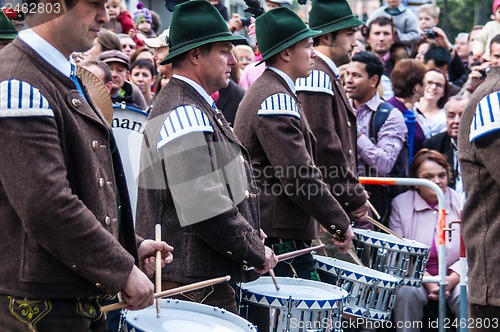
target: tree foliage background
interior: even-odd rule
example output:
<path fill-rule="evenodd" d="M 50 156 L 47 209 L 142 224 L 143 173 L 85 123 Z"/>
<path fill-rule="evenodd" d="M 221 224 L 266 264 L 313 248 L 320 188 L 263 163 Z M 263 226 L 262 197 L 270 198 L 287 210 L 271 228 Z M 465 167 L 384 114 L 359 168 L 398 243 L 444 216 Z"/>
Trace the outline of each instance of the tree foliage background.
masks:
<path fill-rule="evenodd" d="M 446 32 L 451 42 L 453 43 L 456 36 L 459 32 L 470 32 L 473 26 L 478 25 L 483 25 L 491 19 L 492 10 L 491 7 L 494 0 L 439 0 L 435 3 L 441 10 L 439 26 Z"/>

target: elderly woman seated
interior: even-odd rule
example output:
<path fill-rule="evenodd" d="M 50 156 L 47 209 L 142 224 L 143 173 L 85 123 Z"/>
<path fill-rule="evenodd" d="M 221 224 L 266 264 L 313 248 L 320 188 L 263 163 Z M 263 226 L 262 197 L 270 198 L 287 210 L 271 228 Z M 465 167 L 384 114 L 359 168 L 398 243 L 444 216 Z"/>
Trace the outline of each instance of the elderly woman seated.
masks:
<path fill-rule="evenodd" d="M 438 276 L 438 201 L 436 193 L 428 187 L 416 186 L 410 190 L 397 196 L 392 203 L 392 212 L 390 218 L 389 227 L 394 231 L 405 238 L 417 241 L 431 247 L 425 275 Z M 410 177 L 426 179 L 435 183 L 443 191 L 446 201 L 446 224 L 459 219 L 462 205 L 462 196 L 447 186 L 451 173 L 450 168 L 444 156 L 435 150 L 421 149 L 415 156 L 410 168 Z M 420 288 L 403 286 L 398 290 L 394 310 L 394 321 L 421 321 L 423 316 L 423 308 L 429 300 L 439 300 L 439 283 L 424 283 Z M 458 224 L 453 224 L 451 242 L 446 237 L 446 261 L 447 271 L 446 280 L 447 284 L 446 288 L 447 304 L 456 317 L 459 317 L 459 295 L 460 289 L 459 284 L 460 228 Z M 419 331 L 419 329 L 409 328 L 402 328 L 397 331 Z"/>

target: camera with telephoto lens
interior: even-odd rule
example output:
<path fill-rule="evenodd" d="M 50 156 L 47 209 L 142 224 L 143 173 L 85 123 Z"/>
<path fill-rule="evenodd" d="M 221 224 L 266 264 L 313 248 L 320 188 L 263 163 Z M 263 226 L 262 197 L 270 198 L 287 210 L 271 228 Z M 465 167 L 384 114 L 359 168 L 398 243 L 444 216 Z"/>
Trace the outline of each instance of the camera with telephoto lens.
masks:
<path fill-rule="evenodd" d="M 429 39 L 434 39 L 438 37 L 438 34 L 432 29 L 425 29 L 424 32 L 425 37 Z"/>
<path fill-rule="evenodd" d="M 240 18 L 241 21 L 243 26 L 246 27 L 250 26 L 251 22 L 250 18 Z"/>

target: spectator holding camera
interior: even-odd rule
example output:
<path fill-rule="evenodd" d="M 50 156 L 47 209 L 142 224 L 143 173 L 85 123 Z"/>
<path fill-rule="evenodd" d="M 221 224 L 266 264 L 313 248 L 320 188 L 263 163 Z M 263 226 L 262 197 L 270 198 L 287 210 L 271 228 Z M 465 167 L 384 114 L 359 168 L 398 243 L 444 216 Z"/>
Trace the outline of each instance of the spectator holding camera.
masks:
<path fill-rule="evenodd" d="M 419 26 L 422 32 L 423 36 L 426 36 L 426 32 L 432 34 L 432 29 L 438 24 L 439 20 L 440 8 L 433 4 L 426 4 L 419 7 L 417 16 L 419 22 Z"/>
<path fill-rule="evenodd" d="M 427 41 L 431 44 L 435 44 L 442 47 L 446 48 L 452 54 L 454 50 L 445 32 L 441 28 L 437 27 L 439 21 L 439 17 L 440 9 L 436 6 L 432 4 L 426 4 L 419 7 L 418 14 L 419 26 L 421 30 L 421 40 Z"/>
<path fill-rule="evenodd" d="M 433 44 L 445 48 L 450 53 L 451 57 L 447 72 L 450 81 L 460 86 L 461 86 L 466 79 L 462 77 L 467 75 L 466 70 L 459 55 L 455 51 L 453 45 L 449 40 L 446 34 L 442 29 L 438 27 L 440 10 L 436 5 L 430 4 L 426 4 L 419 7 L 418 14 L 418 18 L 421 31 L 421 40 L 420 44 L 428 42 L 429 46 Z M 457 93 L 460 89 L 456 89 Z"/>
<path fill-rule="evenodd" d="M 500 33 L 491 40 L 489 51 L 490 57 L 490 61 L 481 63 L 478 61 L 473 61 L 471 65 L 471 73 L 469 74 L 467 82 L 464 85 L 461 92 L 465 95 L 470 95 L 476 90 L 478 86 L 482 84 L 486 78 L 487 74 L 489 71 L 490 66 L 500 66 Z"/>

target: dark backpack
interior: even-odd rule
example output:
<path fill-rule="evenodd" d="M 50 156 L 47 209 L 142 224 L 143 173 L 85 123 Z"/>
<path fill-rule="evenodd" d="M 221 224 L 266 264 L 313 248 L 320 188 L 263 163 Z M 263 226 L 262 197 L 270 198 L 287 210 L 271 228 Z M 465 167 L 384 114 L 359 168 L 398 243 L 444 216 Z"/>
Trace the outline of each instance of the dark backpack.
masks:
<path fill-rule="evenodd" d="M 372 195 L 370 199 L 373 204 L 381 215 L 381 221 L 387 225 L 391 210 L 391 203 L 393 198 L 409 188 L 405 186 L 366 186 L 367 189 Z M 379 106 L 376 111 L 372 116 L 370 122 L 369 137 L 372 142 L 376 144 L 378 139 L 378 133 L 392 111 L 396 108 L 387 102 L 383 102 Z M 406 139 L 400 152 L 392 169 L 386 177 L 408 177 L 409 167 L 409 147 Z M 400 111 L 396 109 L 395 111 Z"/>
<path fill-rule="evenodd" d="M 386 102 L 380 104 L 375 113 L 371 118 L 370 123 L 369 138 L 373 141 L 371 142 L 377 143 L 378 138 L 378 134 L 381 128 L 387 119 L 392 110 L 396 107 Z M 408 142 L 406 139 L 400 152 L 392 169 L 387 176 L 390 177 L 408 177 L 409 171 L 409 151 Z"/>

